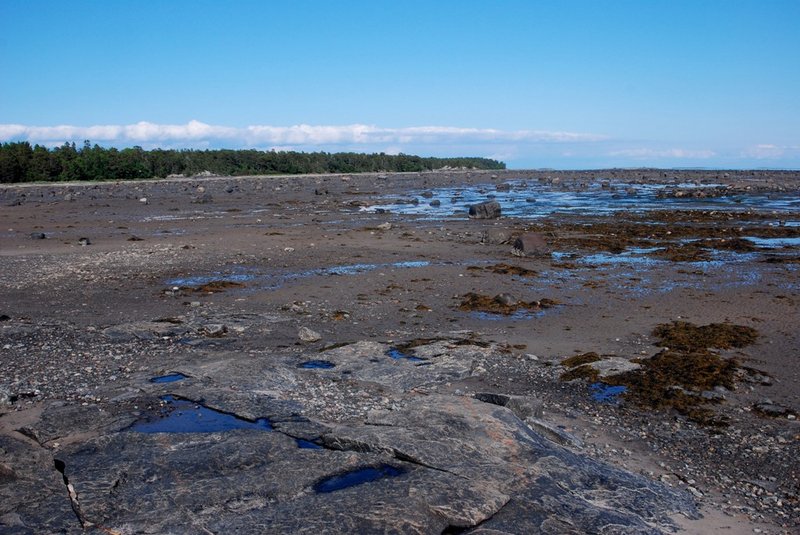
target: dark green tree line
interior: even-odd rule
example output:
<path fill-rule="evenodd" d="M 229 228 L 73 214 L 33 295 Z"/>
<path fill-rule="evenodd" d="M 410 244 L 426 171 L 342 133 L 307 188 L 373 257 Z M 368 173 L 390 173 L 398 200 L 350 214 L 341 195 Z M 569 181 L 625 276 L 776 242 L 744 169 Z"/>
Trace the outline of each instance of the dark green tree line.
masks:
<path fill-rule="evenodd" d="M 24 142 L 0 143 L 0 183 L 12 183 L 42 181 L 77 181 L 145 179 L 181 175 L 189 176 L 207 171 L 213 174 L 239 176 L 248 175 L 335 173 L 380 172 L 416 172 L 447 168 L 490 169 L 505 169 L 505 164 L 495 160 L 473 157 L 440 158 L 405 155 L 312 152 L 284 152 L 249 150 L 174 150 L 156 149 L 147 151 L 139 147 L 119 149 L 101 147 L 86 140 L 81 148 L 70 142 L 52 149 Z"/>

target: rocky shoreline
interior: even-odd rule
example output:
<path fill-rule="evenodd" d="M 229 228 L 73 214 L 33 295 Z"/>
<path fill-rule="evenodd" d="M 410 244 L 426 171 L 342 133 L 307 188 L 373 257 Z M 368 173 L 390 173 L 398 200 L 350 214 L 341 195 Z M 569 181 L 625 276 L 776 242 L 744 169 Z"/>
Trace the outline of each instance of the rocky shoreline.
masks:
<path fill-rule="evenodd" d="M 3 186 L 0 190 L 0 304 L 0 526 L 7 533 L 361 532 L 458 533 L 714 533 L 792 533 L 800 524 L 800 405 L 797 322 L 800 176 L 795 172 L 613 170 L 468 172 L 278 177 L 220 177 L 151 182 Z M 626 207 L 598 214 L 560 209 L 533 219 L 511 215 L 471 219 L 461 200 L 474 193 L 506 210 L 515 202 L 543 205 L 549 192 L 594 195 Z M 658 326 L 728 325 L 753 334 L 739 345 L 719 341 L 681 349 L 679 339 L 658 337 Z M 667 377 L 662 384 L 642 373 L 670 354 L 666 347 L 704 363 L 720 363 L 710 378 Z M 665 392 L 657 401 L 633 396 L 641 382 Z"/>

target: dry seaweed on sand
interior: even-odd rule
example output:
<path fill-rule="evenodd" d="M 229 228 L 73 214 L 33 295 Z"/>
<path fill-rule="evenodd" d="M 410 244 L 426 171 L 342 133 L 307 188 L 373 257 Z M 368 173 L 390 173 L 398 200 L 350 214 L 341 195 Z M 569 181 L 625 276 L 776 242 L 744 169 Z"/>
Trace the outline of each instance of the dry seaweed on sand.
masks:
<path fill-rule="evenodd" d="M 660 324 L 653 330 L 653 335 L 660 339 L 656 345 L 682 351 L 695 351 L 713 347 L 721 349 L 742 348 L 755 342 L 759 335 L 756 329 L 745 326 L 723 323 L 717 323 L 701 326 L 695 325 L 689 322 L 678 321 L 667 324 Z"/>
<path fill-rule="evenodd" d="M 522 301 L 517 301 L 505 294 L 502 294 L 492 297 L 471 292 L 464 295 L 461 302 L 458 307 L 458 310 L 469 312 L 482 312 L 494 314 L 510 315 L 520 310 L 537 310 L 554 306 L 558 304 L 556 300 L 548 299 L 528 302 Z"/>
<path fill-rule="evenodd" d="M 536 271 L 519 266 L 503 263 L 499 263 L 493 265 L 481 267 L 482 266 L 472 266 L 466 267 L 467 271 L 480 272 L 484 271 L 497 274 L 508 275 L 523 277 L 534 277 L 538 275 Z"/>
<path fill-rule="evenodd" d="M 245 284 L 239 282 L 223 280 L 213 280 L 196 287 L 182 287 L 181 290 L 189 292 L 206 293 L 217 293 L 232 289 L 244 288 Z"/>
<path fill-rule="evenodd" d="M 699 423 L 711 425 L 722 425 L 723 422 L 713 419 L 713 411 L 704 406 L 716 400 L 703 397 L 703 392 L 712 391 L 718 387 L 733 389 L 738 363 L 733 359 L 727 359 L 707 350 L 701 350 L 688 352 L 665 350 L 648 359 L 640 360 L 641 369 L 605 378 L 604 382 L 611 385 L 627 386 L 625 397 L 646 408 L 659 409 L 672 408 Z"/>
<path fill-rule="evenodd" d="M 595 352 L 589 352 L 585 353 L 566 358 L 561 362 L 562 365 L 569 368 L 574 368 L 586 364 L 602 360 L 600 356 Z"/>

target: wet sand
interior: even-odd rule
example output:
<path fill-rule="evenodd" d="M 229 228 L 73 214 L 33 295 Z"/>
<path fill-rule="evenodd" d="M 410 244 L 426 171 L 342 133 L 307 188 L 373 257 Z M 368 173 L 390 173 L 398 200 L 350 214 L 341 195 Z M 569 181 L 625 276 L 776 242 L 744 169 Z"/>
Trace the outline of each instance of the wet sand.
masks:
<path fill-rule="evenodd" d="M 490 390 L 542 399 L 545 419 L 582 440 L 581 451 L 691 492 L 708 511 L 705 520 L 684 525 L 686 532 L 793 532 L 800 524 L 800 365 L 800 319 L 799 173 L 654 171 L 539 172 L 507 171 L 372 175 L 224 178 L 107 184 L 3 186 L 0 190 L 0 295 L 1 394 L 0 429 L 12 433 L 23 413 L 53 402 L 102 406 L 107 400 L 96 392 L 112 383 L 123 389 L 135 376 L 164 374 L 197 354 L 295 353 L 365 340 L 396 345 L 458 332 L 482 342 L 504 344 L 505 356 L 472 377 L 446 385 L 451 394 Z M 707 407 L 725 426 L 706 425 L 668 408 L 650 409 L 622 396 L 609 403 L 594 402 L 588 380 L 561 381 L 563 359 L 591 351 L 608 358 L 647 359 L 660 351 L 653 329 L 678 320 L 700 325 L 727 323 L 754 328 L 759 335 L 752 345 L 718 351 L 740 364 L 735 386 Z M 115 326 L 158 321 L 167 326 L 187 321 L 188 317 L 226 326 L 221 336 L 175 336 L 168 331 L 134 343 L 113 336 Z M 601 213 L 564 208 L 532 218 L 513 210 L 544 203 L 547 192 L 579 193 L 625 208 Z M 458 309 L 469 292 L 491 297 L 505 293 L 522 302 L 554 303 L 506 315 Z M 469 220 L 463 205 L 495 196 L 514 215 L 488 220 Z M 547 241 L 547 251 L 524 258 L 511 254 L 514 237 L 534 231 Z M 360 417 L 354 408 L 329 409 L 319 402 L 316 415 L 332 420 Z M 301 346 L 296 333 L 301 325 L 319 333 L 321 340 Z M 773 418 L 754 410 L 767 399 L 783 411 Z M 491 268 L 505 264 L 531 271 L 519 275 Z"/>

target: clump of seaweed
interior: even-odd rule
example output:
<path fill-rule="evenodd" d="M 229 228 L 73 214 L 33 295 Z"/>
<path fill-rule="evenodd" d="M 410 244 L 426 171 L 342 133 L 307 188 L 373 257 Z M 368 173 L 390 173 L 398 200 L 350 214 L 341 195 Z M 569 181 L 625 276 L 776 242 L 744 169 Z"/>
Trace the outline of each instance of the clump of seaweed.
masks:
<path fill-rule="evenodd" d="M 482 312 L 494 314 L 510 315 L 520 310 L 538 310 L 551 307 L 557 305 L 557 301 L 550 299 L 544 299 L 537 301 L 532 301 L 528 302 L 516 300 L 507 294 L 502 294 L 492 297 L 471 292 L 464 295 L 458 309 L 462 311 L 473 312 Z"/>
<path fill-rule="evenodd" d="M 522 277 L 534 277 L 538 275 L 536 271 L 519 266 L 503 263 L 499 263 L 490 266 L 486 266 L 483 270 L 498 274 L 519 276 Z"/>
<path fill-rule="evenodd" d="M 601 360 L 601 357 L 595 352 L 588 352 L 581 354 L 566 358 L 561 362 L 562 365 L 569 368 L 574 368 L 582 365 L 587 364 Z"/>
<path fill-rule="evenodd" d="M 584 379 L 591 383 L 597 382 L 599 379 L 599 373 L 597 369 L 587 364 L 583 364 L 574 367 L 562 373 L 560 377 L 561 380 L 567 382 L 578 379 Z"/>
<path fill-rule="evenodd" d="M 742 348 L 755 342 L 759 335 L 757 330 L 750 327 L 725 323 L 723 324 L 717 323 L 701 326 L 695 325 L 689 322 L 675 321 L 671 323 L 658 325 L 653 331 L 653 335 L 659 338 L 657 345 L 667 347 L 674 350 L 695 351 L 711 348 L 727 349 L 732 348 Z"/>
<path fill-rule="evenodd" d="M 663 248 L 648 254 L 653 256 L 674 262 L 694 262 L 705 261 L 710 258 L 710 254 L 708 250 L 693 243 L 685 244 L 668 244 Z"/>
<path fill-rule="evenodd" d="M 213 280 L 196 287 L 181 287 L 181 290 L 188 292 L 205 293 L 220 293 L 232 289 L 245 287 L 245 284 L 239 282 L 224 280 Z"/>
<path fill-rule="evenodd" d="M 561 365 L 569 369 L 560 375 L 561 381 L 571 381 L 577 379 L 584 379 L 590 382 L 596 382 L 600 379 L 598 370 L 588 364 L 602 360 L 602 357 L 595 352 L 587 352 L 585 353 L 566 358 L 561 361 Z"/>
<path fill-rule="evenodd" d="M 653 357 L 639 361 L 643 368 L 621 374 L 604 378 L 605 384 L 627 386 L 625 397 L 646 408 L 657 409 L 672 408 L 696 422 L 708 425 L 724 425 L 724 422 L 714 418 L 714 414 L 706 405 L 719 401 L 716 396 L 704 396 L 702 393 L 712 391 L 718 387 L 733 389 L 738 364 L 736 360 L 723 358 L 717 354 L 706 350 L 684 351 L 663 350 Z"/>

